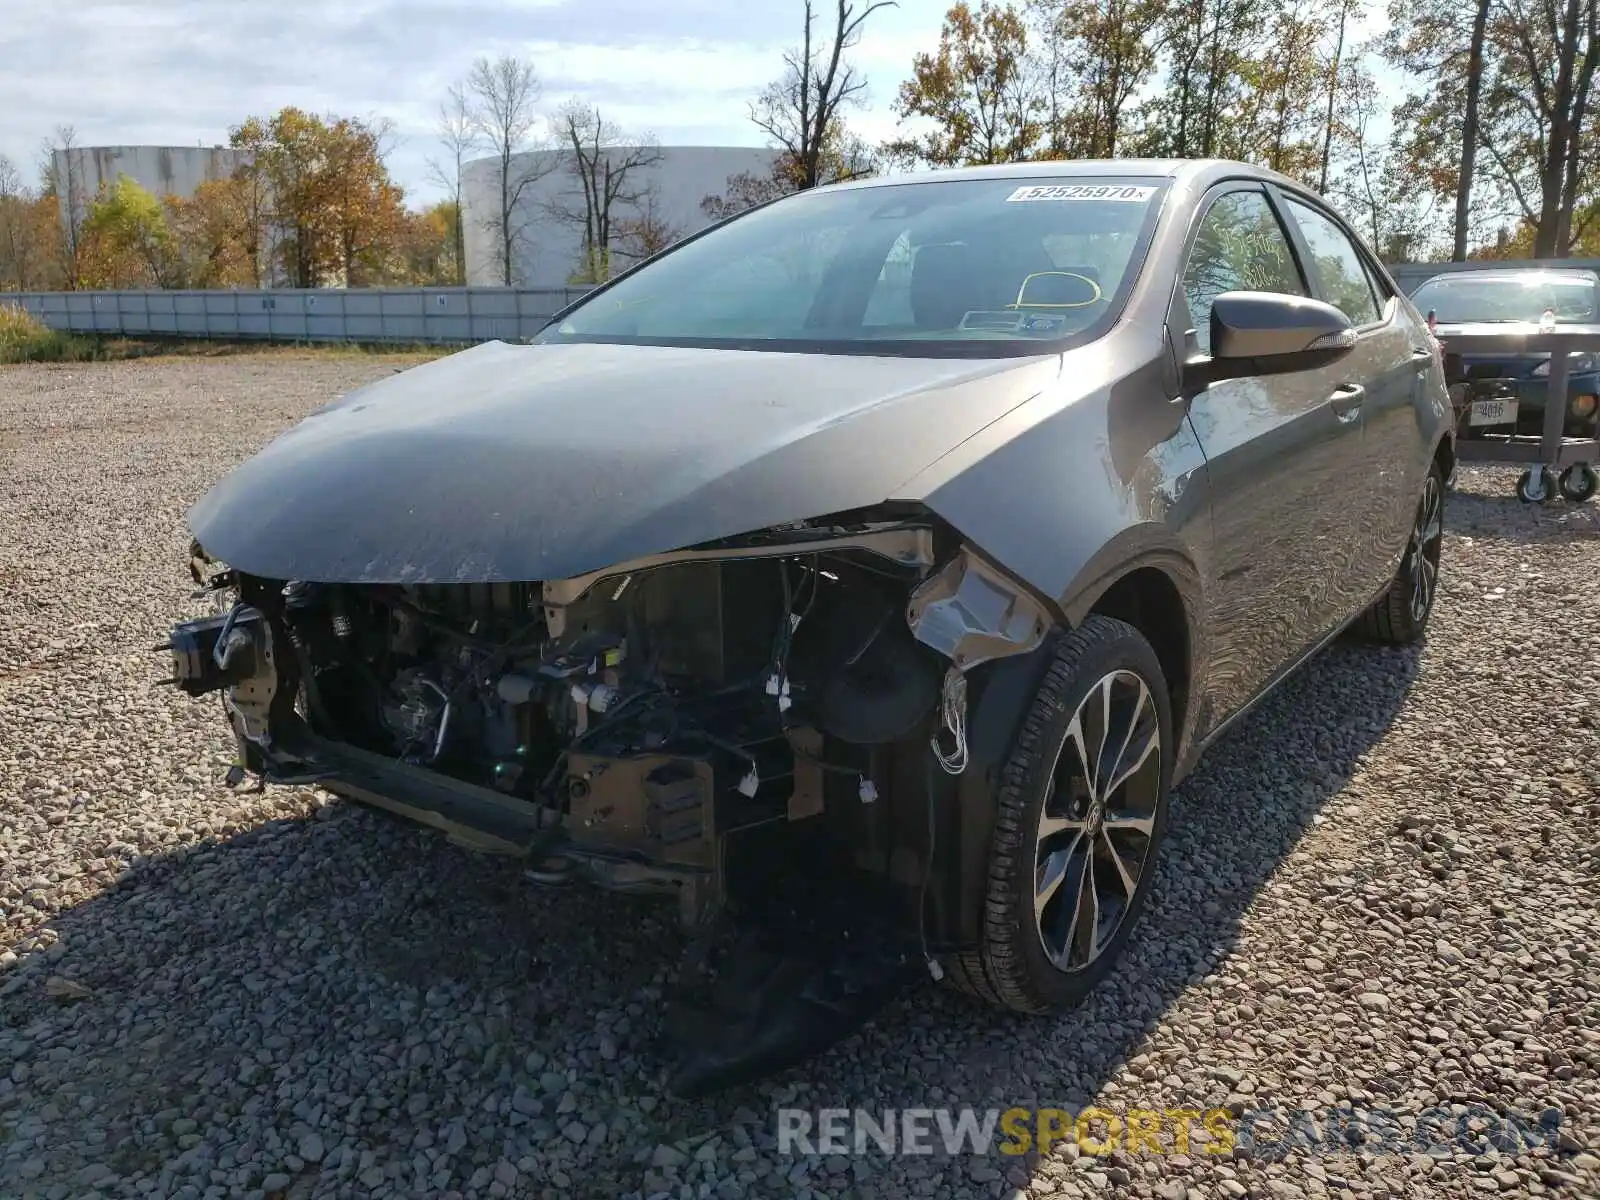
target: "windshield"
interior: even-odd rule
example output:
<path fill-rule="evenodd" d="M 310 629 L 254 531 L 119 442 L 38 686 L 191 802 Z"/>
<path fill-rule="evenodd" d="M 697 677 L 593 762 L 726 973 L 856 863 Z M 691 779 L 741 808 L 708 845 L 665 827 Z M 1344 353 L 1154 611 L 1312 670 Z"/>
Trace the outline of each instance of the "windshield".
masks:
<path fill-rule="evenodd" d="M 1158 179 L 1007 179 L 932 181 L 804 193 L 743 215 L 684 244 L 591 297 L 536 337 L 535 342 L 589 341 L 919 355 L 1035 353 L 1076 334 L 1096 335 L 1110 321 L 1137 271 L 1166 181 Z"/>
<path fill-rule="evenodd" d="M 1469 276 L 1437 278 L 1425 282 L 1411 297 L 1417 309 L 1425 313 L 1432 310 L 1441 324 L 1481 323 L 1539 323 L 1546 311 L 1553 311 L 1557 323 L 1584 324 L 1596 321 L 1596 287 L 1600 282 L 1593 276 L 1547 272 L 1530 272 L 1522 275 L 1475 279 Z"/>

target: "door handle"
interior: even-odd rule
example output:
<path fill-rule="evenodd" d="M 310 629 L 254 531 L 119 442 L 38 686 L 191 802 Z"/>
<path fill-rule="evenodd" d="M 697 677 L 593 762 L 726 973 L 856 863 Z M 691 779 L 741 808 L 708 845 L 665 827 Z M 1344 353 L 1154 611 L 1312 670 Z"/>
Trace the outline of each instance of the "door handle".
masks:
<path fill-rule="evenodd" d="M 1431 359 L 1433 356 L 1433 350 L 1422 347 L 1414 347 L 1411 352 L 1411 357 L 1418 360 L 1423 359 Z"/>
<path fill-rule="evenodd" d="M 1366 394 L 1364 386 L 1357 384 L 1343 384 L 1328 397 L 1328 401 L 1338 420 L 1344 423 L 1354 421 L 1359 415 L 1362 403 Z"/>

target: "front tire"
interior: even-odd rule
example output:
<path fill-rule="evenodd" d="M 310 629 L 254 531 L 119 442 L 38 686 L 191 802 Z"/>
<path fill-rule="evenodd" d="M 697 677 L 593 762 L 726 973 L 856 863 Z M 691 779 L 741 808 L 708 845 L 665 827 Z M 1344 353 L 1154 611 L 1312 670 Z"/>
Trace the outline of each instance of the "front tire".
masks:
<path fill-rule="evenodd" d="M 1424 632 L 1436 598 L 1443 533 L 1444 482 L 1439 464 L 1430 467 L 1418 505 L 1410 538 L 1388 589 L 1362 616 L 1362 629 L 1371 640 L 1390 645 L 1404 645 L 1418 640 Z"/>
<path fill-rule="evenodd" d="M 994 1006 L 1025 1013 L 1041 1013 L 1078 1003 L 1108 973 L 1125 946 L 1146 901 L 1165 824 L 1174 750 L 1170 698 L 1157 656 L 1140 632 L 1122 621 L 1095 614 L 1061 640 L 1002 771 L 978 948 L 946 960 L 950 978 L 959 988 Z"/>

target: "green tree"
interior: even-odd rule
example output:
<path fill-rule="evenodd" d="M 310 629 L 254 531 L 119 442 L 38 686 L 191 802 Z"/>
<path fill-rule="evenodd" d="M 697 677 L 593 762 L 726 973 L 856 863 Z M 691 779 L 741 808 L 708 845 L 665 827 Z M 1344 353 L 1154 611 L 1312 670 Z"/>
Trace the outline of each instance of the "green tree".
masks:
<path fill-rule="evenodd" d="M 88 208 L 82 227 L 83 280 L 90 287 L 178 287 L 184 285 L 182 258 L 168 225 L 162 201 L 127 176 L 120 176 L 108 187 L 104 187 Z"/>

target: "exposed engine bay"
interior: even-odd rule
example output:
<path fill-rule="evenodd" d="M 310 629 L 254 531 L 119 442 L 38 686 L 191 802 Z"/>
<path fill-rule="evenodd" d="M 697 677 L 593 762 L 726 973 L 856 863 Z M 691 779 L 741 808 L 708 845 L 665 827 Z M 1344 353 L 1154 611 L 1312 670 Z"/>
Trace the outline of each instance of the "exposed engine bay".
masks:
<path fill-rule="evenodd" d="M 552 886 L 582 880 L 614 888 L 675 893 L 686 925 L 702 927 L 746 881 L 756 893 L 804 853 L 845 895 L 844 873 L 878 878 L 903 910 L 927 888 L 935 829 L 926 778 L 909 762 L 954 778 L 966 768 L 966 673 L 980 664 L 1037 648 L 1052 621 L 1040 602 L 931 521 L 914 517 L 807 523 L 715 545 L 650 557 L 569 580 L 510 583 L 351 584 L 257 579 L 210 561 L 198 547 L 192 569 L 205 590 L 234 600 L 227 612 L 173 630 L 174 684 L 193 695 L 221 690 L 242 751 L 235 779 L 250 770 L 266 781 L 310 781 L 439 827 L 470 846 L 527 856 L 529 879 Z"/>

